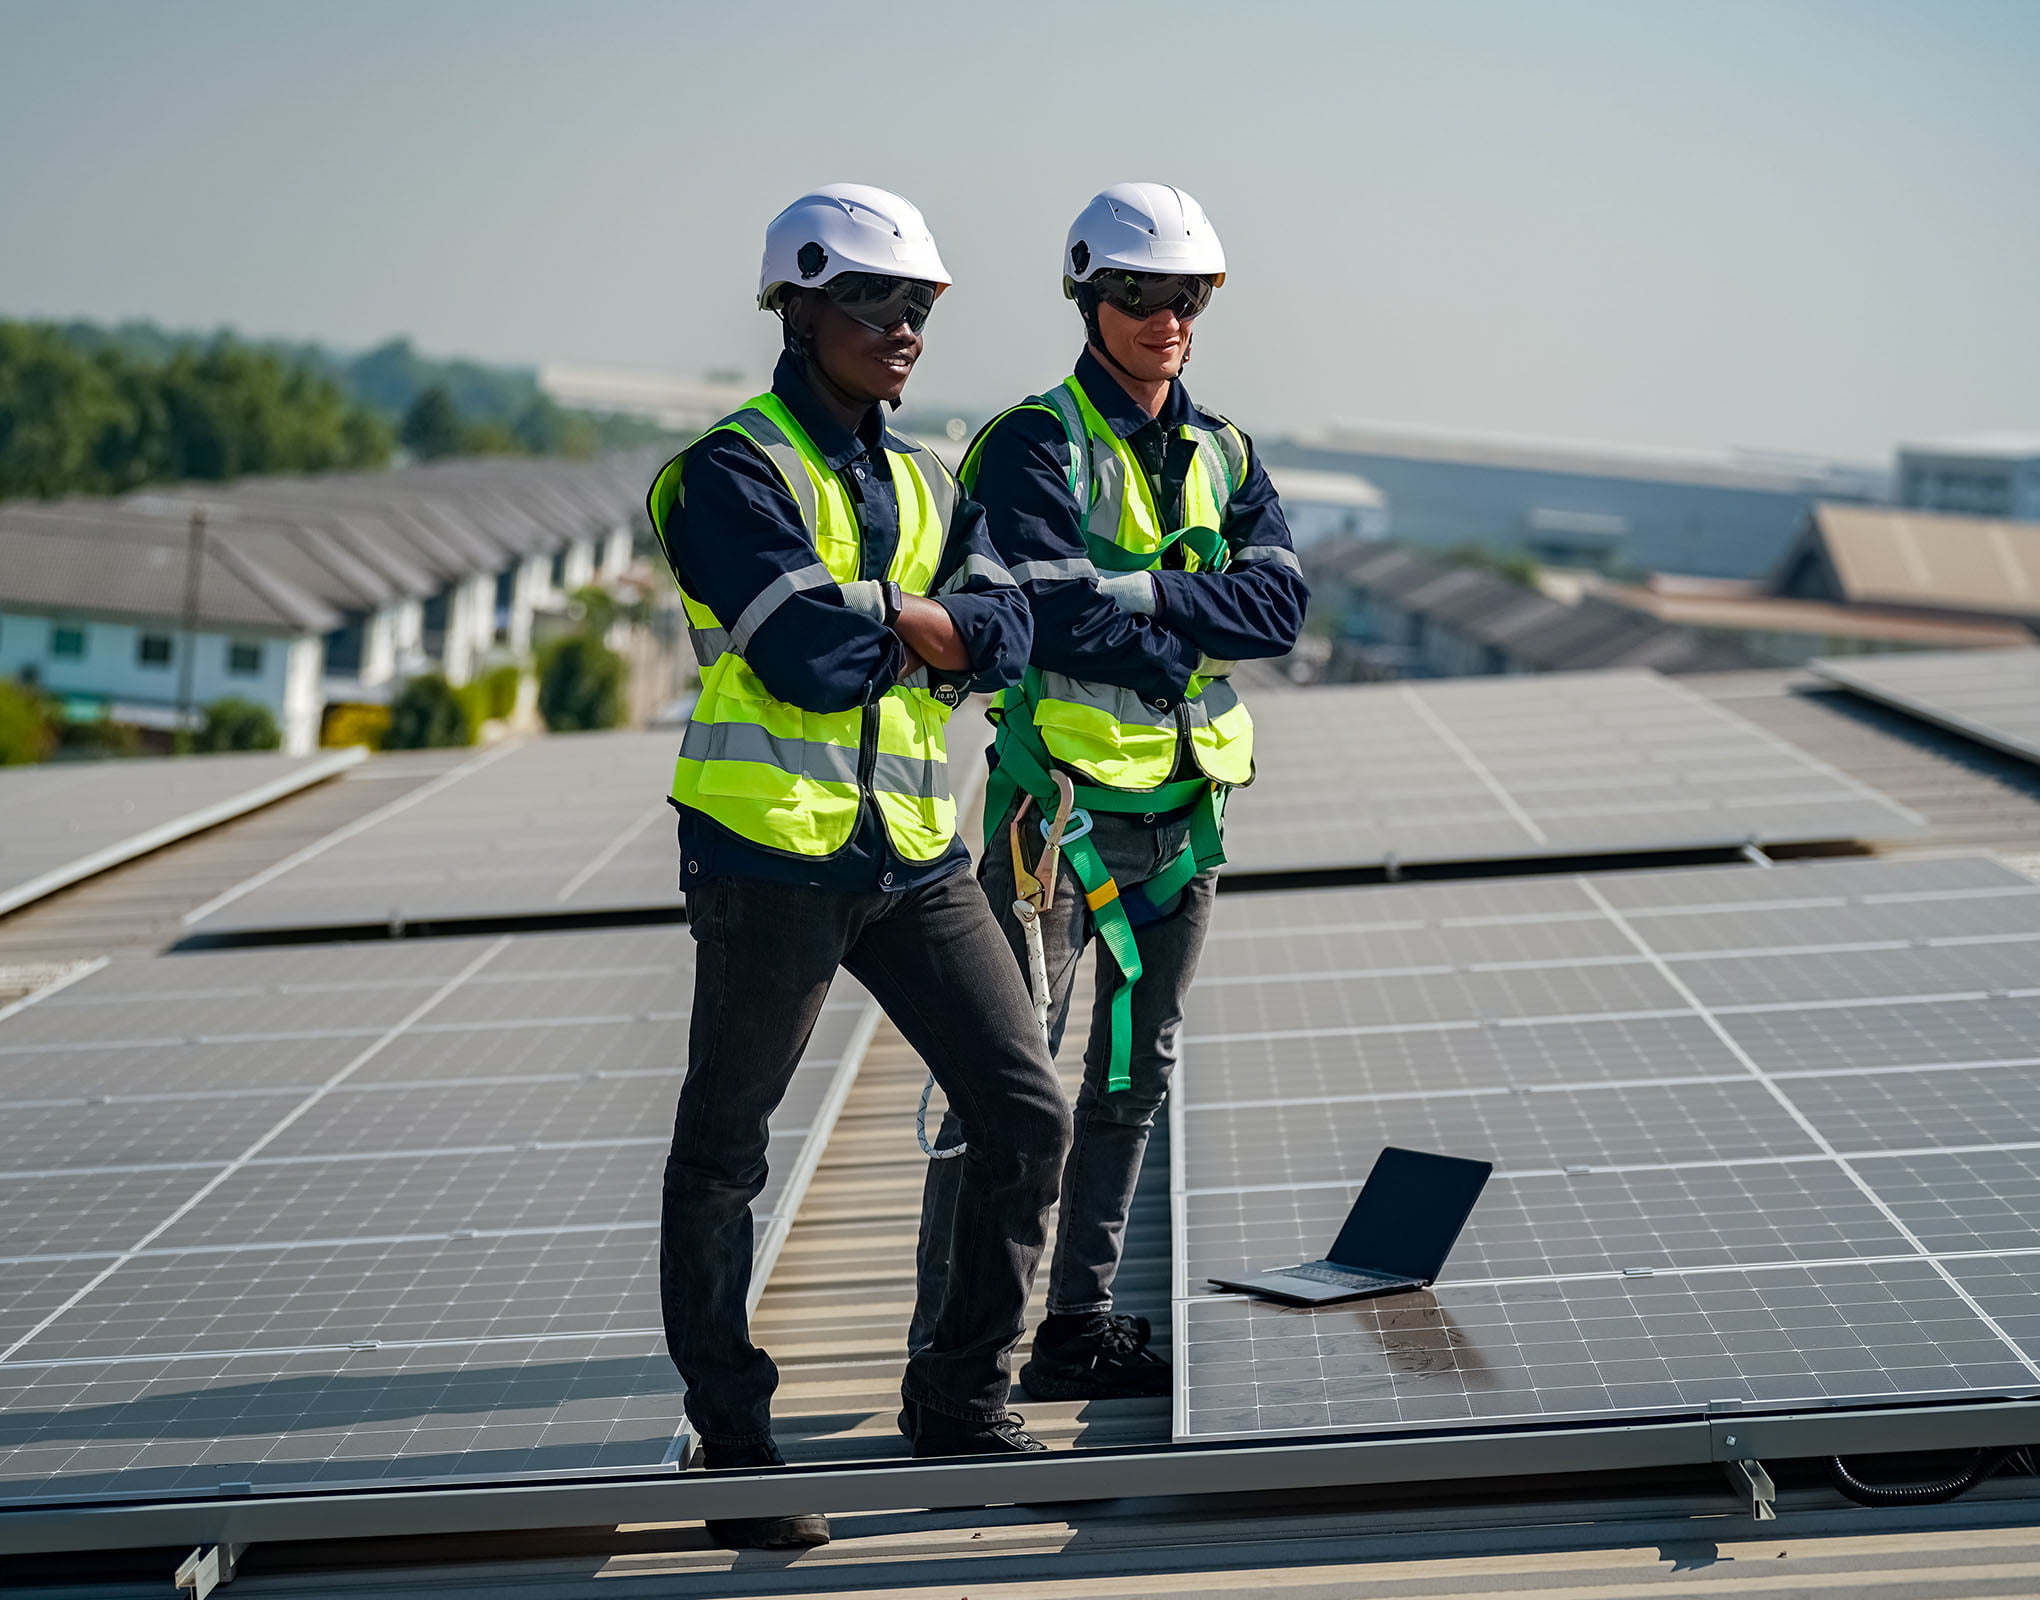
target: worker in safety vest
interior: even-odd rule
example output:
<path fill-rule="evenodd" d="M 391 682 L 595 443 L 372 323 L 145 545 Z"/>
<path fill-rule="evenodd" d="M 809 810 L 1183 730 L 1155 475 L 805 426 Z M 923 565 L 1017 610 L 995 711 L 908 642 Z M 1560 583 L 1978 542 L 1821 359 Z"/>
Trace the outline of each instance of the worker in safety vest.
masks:
<path fill-rule="evenodd" d="M 782 318 L 785 348 L 769 390 L 717 424 L 659 472 L 647 504 L 682 593 L 703 683 L 675 768 L 682 874 L 697 957 L 690 1049 L 664 1187 L 661 1284 L 665 1330 L 708 1469 L 750 1468 L 779 1462 L 769 1415 L 777 1368 L 748 1336 L 754 1201 L 767 1181 L 767 1121 L 784 1096 L 839 966 L 869 989 L 940 1082 L 968 1140 L 944 1240 L 958 1270 L 923 1283 L 919 1314 L 930 1333 L 904 1373 L 902 1425 L 920 1456 L 1041 1450 L 1006 1409 L 1010 1352 L 1020 1337 L 1070 1126 L 1030 1000 L 957 838 L 943 726 L 963 693 L 1003 689 L 1022 676 L 1032 633 L 1026 603 L 987 542 L 982 514 L 927 451 L 891 432 L 886 422 L 923 347 L 921 328 L 949 279 L 919 210 L 894 194 L 861 185 L 833 185 L 803 196 L 768 225 L 758 303 Z M 819 1515 L 711 1523 L 723 1544 L 784 1549 L 827 1540 Z"/>
<path fill-rule="evenodd" d="M 1253 778 L 1251 718 L 1227 677 L 1235 660 L 1285 656 L 1298 640 L 1308 596 L 1277 497 L 1247 438 L 1229 422 L 1194 405 L 1180 380 L 1197 320 L 1226 274 L 1221 244 L 1196 201 L 1168 185 L 1135 182 L 1108 188 L 1086 205 L 1067 235 L 1062 283 L 1082 314 L 1088 340 L 1072 378 L 993 419 L 965 457 L 962 482 L 984 506 L 994 546 L 1027 595 L 1036 618 L 1031 664 L 1021 685 L 1002 696 L 979 877 L 1021 963 L 1028 962 L 1025 922 L 1035 923 L 1052 1050 L 1059 1047 L 1079 958 L 1095 934 L 1103 948 L 1046 1307 L 1020 1382 L 1035 1399 L 1074 1400 L 1168 1393 L 1169 1365 L 1150 1348 L 1147 1318 L 1114 1313 L 1113 1286 L 1130 1206 L 1153 1119 L 1169 1084 L 1184 1006 L 1209 924 L 1226 795 Z M 952 1162 L 930 1164 L 920 1256 L 924 1281 L 940 1281 L 948 1267 L 946 1218 L 959 1190 Z M 1064 806 L 1058 776 L 1073 782 L 1074 810 L 1064 829 L 1059 874 L 1042 870 L 1043 833 Z M 910 1349 L 934 1332 L 917 1320 Z M 945 1125 L 942 1146 L 962 1135 Z"/>

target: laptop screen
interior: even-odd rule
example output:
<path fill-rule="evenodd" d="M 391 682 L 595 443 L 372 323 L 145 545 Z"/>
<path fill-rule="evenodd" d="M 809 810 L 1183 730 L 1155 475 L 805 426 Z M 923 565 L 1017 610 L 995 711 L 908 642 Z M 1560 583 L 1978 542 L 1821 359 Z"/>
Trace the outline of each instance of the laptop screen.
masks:
<path fill-rule="evenodd" d="M 1381 1151 L 1327 1258 L 1340 1265 L 1429 1281 L 1437 1278 L 1493 1168 L 1490 1163 L 1386 1147 Z"/>

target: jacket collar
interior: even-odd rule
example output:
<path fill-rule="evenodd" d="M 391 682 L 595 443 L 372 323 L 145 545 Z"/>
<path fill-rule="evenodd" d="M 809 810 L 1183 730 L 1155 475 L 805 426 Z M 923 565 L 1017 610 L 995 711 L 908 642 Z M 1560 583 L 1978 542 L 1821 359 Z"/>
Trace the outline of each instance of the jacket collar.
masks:
<path fill-rule="evenodd" d="M 1218 420 L 1194 405 L 1181 379 L 1172 380 L 1160 416 L 1150 419 L 1087 345 L 1078 359 L 1074 373 L 1081 388 L 1117 438 L 1126 439 L 1153 421 L 1170 430 L 1185 424 L 1209 431 L 1219 428 Z"/>
<path fill-rule="evenodd" d="M 790 353 L 782 354 L 773 372 L 772 391 L 784 402 L 832 472 L 841 470 L 860 455 L 876 455 L 881 449 L 906 454 L 919 448 L 892 431 L 884 421 L 884 409 L 876 403 L 867 410 L 854 431 L 845 428 L 814 392 L 806 376 L 804 364 Z"/>

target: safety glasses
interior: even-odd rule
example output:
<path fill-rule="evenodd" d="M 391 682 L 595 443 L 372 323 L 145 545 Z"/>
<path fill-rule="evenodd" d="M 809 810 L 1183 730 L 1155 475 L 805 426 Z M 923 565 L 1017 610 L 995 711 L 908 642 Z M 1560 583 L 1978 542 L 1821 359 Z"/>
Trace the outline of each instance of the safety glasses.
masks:
<path fill-rule="evenodd" d="M 1215 287 L 1211 277 L 1202 275 L 1156 274 L 1108 270 L 1096 274 L 1090 281 L 1105 302 L 1132 317 L 1144 319 L 1168 309 L 1185 321 L 1197 316 L 1207 307 Z"/>
<path fill-rule="evenodd" d="M 915 333 L 922 331 L 939 293 L 936 285 L 925 281 L 862 272 L 844 273 L 821 285 L 822 290 L 837 307 L 855 321 L 878 332 L 886 332 L 904 322 Z"/>

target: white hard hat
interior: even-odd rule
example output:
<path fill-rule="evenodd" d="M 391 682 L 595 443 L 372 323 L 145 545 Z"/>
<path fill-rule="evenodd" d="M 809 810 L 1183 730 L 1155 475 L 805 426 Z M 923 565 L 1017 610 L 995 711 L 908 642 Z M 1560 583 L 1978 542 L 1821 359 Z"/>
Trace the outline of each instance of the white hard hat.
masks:
<path fill-rule="evenodd" d="M 1068 231 L 1062 269 L 1068 281 L 1079 284 L 1106 268 L 1147 273 L 1211 276 L 1217 284 L 1224 281 L 1226 259 L 1216 234 L 1200 205 L 1186 193 L 1167 184 L 1120 183 L 1103 190 L 1088 203 Z"/>
<path fill-rule="evenodd" d="M 814 287 L 847 272 L 868 272 L 935 283 L 939 291 L 951 282 L 920 210 L 898 195 L 864 184 L 828 184 L 799 197 L 767 226 L 759 287 L 759 305 L 769 311 L 780 286 Z"/>

